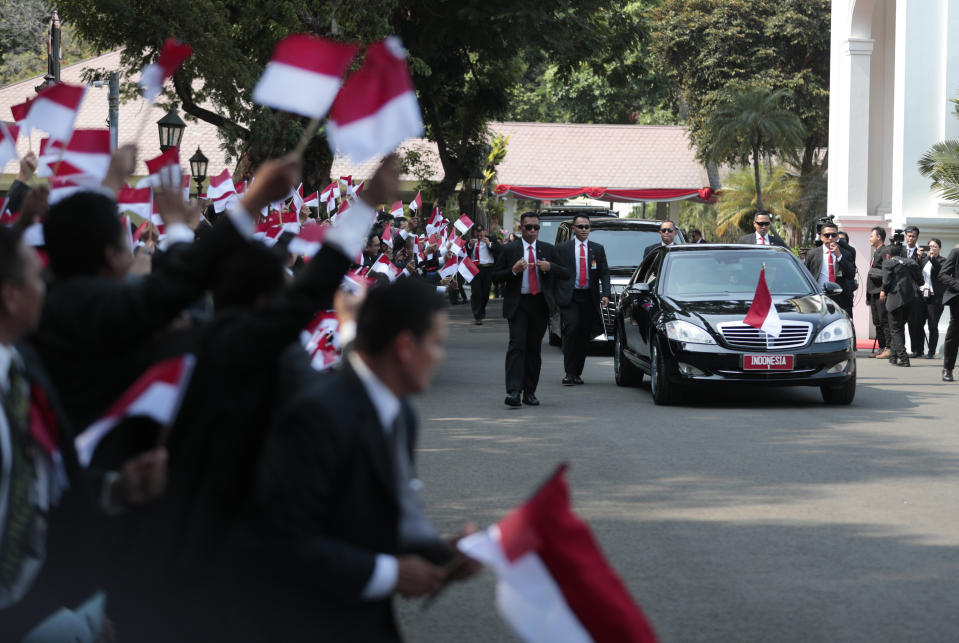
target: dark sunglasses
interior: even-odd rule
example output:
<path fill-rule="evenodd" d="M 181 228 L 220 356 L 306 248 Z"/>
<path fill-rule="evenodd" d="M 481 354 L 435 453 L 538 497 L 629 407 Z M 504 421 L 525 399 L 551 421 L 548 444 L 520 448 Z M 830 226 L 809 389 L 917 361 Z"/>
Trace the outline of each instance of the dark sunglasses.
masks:
<path fill-rule="evenodd" d="M 834 238 L 838 236 L 838 234 L 836 233 L 821 233 L 823 238 Z"/>
<path fill-rule="evenodd" d="M 582 230 L 586 230 L 590 229 L 591 226 L 588 224 L 584 225 L 575 225 L 576 228 Z"/>
<path fill-rule="evenodd" d="M 659 232 L 664 233 L 671 233 L 676 231 L 675 228 L 661 228 L 660 227 Z"/>
<path fill-rule="evenodd" d="M 536 231 L 540 230 L 540 225 L 534 224 L 527 224 L 522 227 L 527 231 Z"/>
<path fill-rule="evenodd" d="M 767 221 L 766 222 L 762 222 L 756 221 L 755 224 L 756 225 L 763 227 L 767 227 L 771 225 L 771 222 Z"/>

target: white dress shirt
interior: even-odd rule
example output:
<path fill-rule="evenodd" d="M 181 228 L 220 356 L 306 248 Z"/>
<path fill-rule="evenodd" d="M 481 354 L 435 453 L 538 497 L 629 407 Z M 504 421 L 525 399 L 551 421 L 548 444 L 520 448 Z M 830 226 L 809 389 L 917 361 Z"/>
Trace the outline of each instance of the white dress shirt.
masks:
<path fill-rule="evenodd" d="M 530 270 L 537 270 L 535 263 L 532 263 L 527 269 L 523 271 L 522 278 L 521 294 L 530 294 L 529 279 Z M 534 259 L 537 257 L 536 250 L 536 244 L 535 240 L 531 245 L 524 240 L 522 241 L 523 249 L 523 259 L 529 262 L 529 249 L 532 248 L 532 252 Z M 537 272 L 537 279 L 539 287 L 539 292 L 542 292 L 542 285 Z"/>
<path fill-rule="evenodd" d="M 909 247 L 907 244 L 906 248 L 907 254 L 907 258 L 913 258 L 917 248 L 917 246 L 915 246 Z"/>
<path fill-rule="evenodd" d="M 574 259 L 574 263 L 576 267 L 576 272 L 574 284 L 574 288 L 580 289 L 580 253 L 584 252 L 586 259 L 586 272 L 585 281 L 586 285 L 583 289 L 589 289 L 589 258 L 588 243 L 576 239 L 574 246 L 575 254 Z"/>
<path fill-rule="evenodd" d="M 486 240 L 482 241 L 477 240 L 476 244 L 479 249 L 479 264 L 490 264 L 495 262 Z"/>
<path fill-rule="evenodd" d="M 818 278 L 818 284 L 822 287 L 829 281 L 828 274 L 828 265 L 830 252 L 827 246 L 823 243 L 822 248 L 823 253 L 821 269 Z M 838 256 L 833 256 L 834 266 L 835 277 L 838 278 L 839 268 L 839 262 L 842 256 L 841 251 L 840 251 Z"/>
<path fill-rule="evenodd" d="M 757 232 L 755 233 L 756 239 L 756 245 L 771 245 L 771 241 L 768 234 L 764 235 L 761 234 Z"/>

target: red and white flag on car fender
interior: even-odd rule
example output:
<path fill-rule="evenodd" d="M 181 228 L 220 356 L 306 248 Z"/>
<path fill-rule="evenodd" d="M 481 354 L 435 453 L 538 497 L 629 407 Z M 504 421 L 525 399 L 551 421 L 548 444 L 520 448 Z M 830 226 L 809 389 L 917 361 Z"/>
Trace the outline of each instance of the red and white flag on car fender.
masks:
<path fill-rule="evenodd" d="M 658 640 L 650 624 L 602 553 L 587 525 L 572 512 L 564 474 L 568 465 L 562 464 L 532 498 L 486 530 L 466 536 L 457 543 L 460 551 L 492 568 L 497 575 L 496 602 L 499 613 L 523 640 L 533 643 L 568 643 L 593 641 L 599 643 L 653 643 Z"/>
<path fill-rule="evenodd" d="M 148 65 L 142 70 L 139 84 L 144 96 L 151 104 L 162 90 L 164 82 L 174 74 L 192 53 L 193 49 L 190 45 L 182 43 L 172 37 L 168 37 L 165 41 L 160 52 L 156 63 Z"/>
<path fill-rule="evenodd" d="M 327 113 L 342 85 L 342 77 L 359 48 L 355 45 L 337 42 L 306 34 L 293 34 L 278 42 L 271 59 L 254 89 L 253 100 L 259 104 L 308 117 L 318 119 Z"/>
<path fill-rule="evenodd" d="M 407 65 L 406 54 L 398 37 L 390 37 L 367 47 L 363 66 L 348 77 L 330 109 L 326 131 L 332 150 L 349 157 L 356 164 L 373 157 L 389 154 L 403 141 L 420 136 L 424 130 L 419 107 Z"/>
<path fill-rule="evenodd" d="M 60 141 L 69 141 L 73 132 L 75 120 L 86 90 L 86 86 L 77 86 L 59 83 L 41 90 L 31 102 L 25 121 L 25 126 L 46 131 L 52 139 Z"/>
<path fill-rule="evenodd" d="M 175 419 L 188 386 L 196 358 L 189 353 L 154 365 L 142 374 L 124 394 L 107 410 L 105 414 L 74 439 L 79 463 L 84 467 L 89 466 L 97 446 L 108 433 L 124 418 L 138 416 L 147 417 L 162 425 L 171 425 Z"/>
<path fill-rule="evenodd" d="M 778 338 L 782 330 L 782 325 L 768 288 L 765 278 L 765 265 L 761 270 L 755 294 L 749 310 L 744 320 L 745 324 L 764 331 L 768 335 Z"/>

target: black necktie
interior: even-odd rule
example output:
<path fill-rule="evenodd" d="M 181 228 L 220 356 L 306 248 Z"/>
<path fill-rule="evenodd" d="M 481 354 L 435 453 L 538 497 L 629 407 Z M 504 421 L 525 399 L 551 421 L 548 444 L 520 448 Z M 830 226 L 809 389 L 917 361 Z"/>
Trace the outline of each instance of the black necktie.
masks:
<path fill-rule="evenodd" d="M 412 487 L 415 483 L 413 478 L 406 424 L 402 409 L 393 425 L 392 440 L 392 448 L 398 500 L 401 512 L 399 530 L 399 539 L 402 548 L 409 549 L 418 545 L 434 541 L 439 536 L 427 518 L 420 502 L 417 490 Z"/>

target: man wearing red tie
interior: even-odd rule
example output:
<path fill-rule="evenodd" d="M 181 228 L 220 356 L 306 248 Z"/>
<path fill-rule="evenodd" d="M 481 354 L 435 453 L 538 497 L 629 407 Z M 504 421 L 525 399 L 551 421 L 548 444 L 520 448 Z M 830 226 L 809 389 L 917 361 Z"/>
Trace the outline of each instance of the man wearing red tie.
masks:
<path fill-rule="evenodd" d="M 602 321 L 599 315 L 602 307 L 608 305 L 610 298 L 610 273 L 603 245 L 588 240 L 591 227 L 589 217 L 577 214 L 572 223 L 573 239 L 558 245 L 556 250 L 560 260 L 570 271 L 571 278 L 558 283 L 556 297 L 562 316 L 563 346 L 565 374 L 562 384 L 568 386 L 583 384 L 581 376 L 584 367 L 588 343 L 590 338 L 603 331 Z"/>
<path fill-rule="evenodd" d="M 522 405 L 537 406 L 539 402 L 535 395 L 541 367 L 541 342 L 547 327 L 547 320 L 554 307 L 554 280 L 569 279 L 569 270 L 558 261 L 554 247 L 547 243 L 538 241 L 539 219 L 535 213 L 524 213 L 520 219 L 522 237 L 504 246 L 494 266 L 492 279 L 503 284 L 503 316 L 509 322 L 509 343 L 506 359 L 506 382 L 507 396 L 504 403 L 509 407 L 516 408 Z"/>
<path fill-rule="evenodd" d="M 754 216 L 754 224 L 755 232 L 744 235 L 738 239 L 738 243 L 742 244 L 769 245 L 787 247 L 785 242 L 771 231 L 771 220 L 770 213 L 766 211 L 758 211 Z"/>
<path fill-rule="evenodd" d="M 482 225 L 476 224 L 474 228 L 475 239 L 467 243 L 467 254 L 480 270 L 471 283 L 471 305 L 476 325 L 481 325 L 486 315 L 486 311 L 492 279 L 492 272 L 495 260 L 500 250 L 500 243 L 487 237 L 485 229 Z"/>
<path fill-rule="evenodd" d="M 843 292 L 830 296 L 852 319 L 852 299 L 851 292 L 848 287 L 849 281 L 855 278 L 855 268 L 854 259 L 842 250 L 838 242 L 838 229 L 835 224 L 825 223 L 822 227 L 820 233 L 821 246 L 812 249 L 806 254 L 805 265 L 822 288 L 828 282 L 836 283 L 843 288 Z"/>

